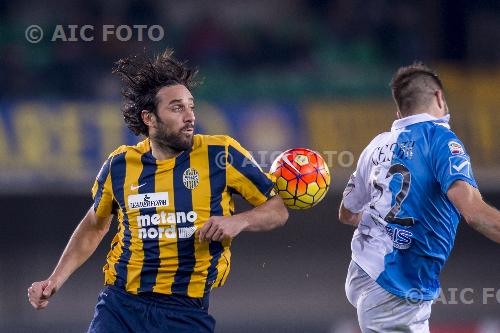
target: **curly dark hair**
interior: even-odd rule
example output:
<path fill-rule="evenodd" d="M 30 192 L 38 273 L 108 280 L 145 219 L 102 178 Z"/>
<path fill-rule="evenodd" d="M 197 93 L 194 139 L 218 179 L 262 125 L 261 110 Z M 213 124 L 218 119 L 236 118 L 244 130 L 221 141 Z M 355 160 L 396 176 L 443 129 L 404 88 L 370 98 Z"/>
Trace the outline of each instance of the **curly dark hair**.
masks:
<path fill-rule="evenodd" d="M 393 96 L 400 112 L 404 115 L 411 115 L 418 107 L 425 106 L 431 99 L 436 90 L 443 90 L 443 84 L 437 73 L 421 62 L 415 62 L 411 65 L 399 68 L 398 70 L 392 79 L 390 84 Z"/>
<path fill-rule="evenodd" d="M 182 62 L 173 57 L 174 50 L 167 48 L 164 52 L 151 59 L 148 58 L 144 55 L 140 56 L 134 55 L 121 59 L 115 63 L 112 73 L 120 76 L 123 86 L 121 93 L 124 98 L 122 109 L 124 120 L 130 130 L 136 135 L 143 135 L 148 136 L 148 128 L 142 120 L 141 116 L 142 110 L 147 110 L 156 114 L 158 101 L 157 96 L 158 91 L 163 87 L 180 84 L 185 86 L 189 91 L 201 83 L 201 82 L 195 79 L 198 72 L 197 68 L 190 68 L 186 66 L 186 62 Z"/>

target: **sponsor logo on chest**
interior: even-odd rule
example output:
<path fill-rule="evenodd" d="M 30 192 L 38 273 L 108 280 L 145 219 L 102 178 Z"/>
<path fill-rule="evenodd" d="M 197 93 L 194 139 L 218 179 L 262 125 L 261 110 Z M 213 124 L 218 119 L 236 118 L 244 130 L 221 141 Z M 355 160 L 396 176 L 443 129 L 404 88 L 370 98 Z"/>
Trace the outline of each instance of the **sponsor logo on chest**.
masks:
<path fill-rule="evenodd" d="M 193 224 L 198 220 L 198 215 L 195 211 L 183 212 L 168 212 L 162 211 L 156 214 L 147 215 L 140 215 L 137 217 L 138 237 L 143 240 L 168 238 L 172 239 L 175 238 L 184 239 L 193 237 L 197 227 Z"/>
<path fill-rule="evenodd" d="M 128 203 L 129 209 L 138 209 L 160 207 L 164 207 L 169 206 L 169 199 L 168 192 L 158 192 L 154 193 L 149 193 L 129 195 L 128 198 Z"/>

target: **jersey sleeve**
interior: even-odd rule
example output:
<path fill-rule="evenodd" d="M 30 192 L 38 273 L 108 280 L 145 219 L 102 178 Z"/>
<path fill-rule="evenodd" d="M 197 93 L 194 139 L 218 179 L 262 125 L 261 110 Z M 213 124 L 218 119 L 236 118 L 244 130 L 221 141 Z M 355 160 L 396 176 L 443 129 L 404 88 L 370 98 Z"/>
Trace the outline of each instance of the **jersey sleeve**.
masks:
<path fill-rule="evenodd" d="M 343 206 L 353 213 L 358 213 L 362 211 L 364 207 L 371 200 L 370 190 L 368 181 L 369 177 L 368 159 L 369 159 L 369 145 L 361 154 L 359 158 L 355 172 L 350 177 L 346 187 L 343 193 Z"/>
<path fill-rule="evenodd" d="M 258 206 L 266 201 L 274 195 L 274 184 L 271 176 L 263 172 L 259 165 L 258 165 L 249 152 L 245 149 L 234 139 L 228 137 L 227 154 L 227 184 L 230 189 L 240 194 L 246 200 L 254 206 Z"/>
<path fill-rule="evenodd" d="M 466 151 L 463 144 L 453 132 L 447 129 L 441 128 L 437 128 L 434 136 L 431 142 L 431 165 L 435 177 L 440 185 L 442 192 L 446 194 L 453 183 L 458 180 L 464 181 L 477 188 L 477 184 L 473 174 L 470 157 Z"/>
<path fill-rule="evenodd" d="M 111 165 L 112 157 L 109 157 L 104 163 L 99 172 L 97 176 L 92 189 L 93 207 L 95 212 L 97 216 L 102 217 L 107 217 L 113 214 L 113 197 L 110 172 L 111 170 Z"/>

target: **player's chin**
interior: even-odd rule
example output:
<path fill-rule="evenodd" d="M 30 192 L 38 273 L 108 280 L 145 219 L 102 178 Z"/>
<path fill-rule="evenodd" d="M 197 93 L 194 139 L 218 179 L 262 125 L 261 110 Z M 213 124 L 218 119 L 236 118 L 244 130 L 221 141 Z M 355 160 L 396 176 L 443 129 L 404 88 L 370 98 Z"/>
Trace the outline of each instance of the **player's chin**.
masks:
<path fill-rule="evenodd" d="M 192 147 L 193 143 L 193 139 L 194 133 L 192 132 L 188 133 L 186 132 L 182 132 L 180 136 L 179 135 L 180 143 L 184 151 L 185 150 L 189 148 Z"/>

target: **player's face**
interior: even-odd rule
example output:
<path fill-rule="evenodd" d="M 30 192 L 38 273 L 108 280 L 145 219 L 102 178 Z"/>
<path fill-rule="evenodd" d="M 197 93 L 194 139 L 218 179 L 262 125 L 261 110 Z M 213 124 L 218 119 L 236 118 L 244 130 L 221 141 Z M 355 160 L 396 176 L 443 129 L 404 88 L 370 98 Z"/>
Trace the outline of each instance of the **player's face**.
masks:
<path fill-rule="evenodd" d="M 174 85 L 161 88 L 157 94 L 158 103 L 157 106 L 157 115 L 156 120 L 150 128 L 150 138 L 162 146 L 166 147 L 175 151 L 183 151 L 189 149 L 193 143 L 194 127 L 195 123 L 194 106 L 194 100 L 192 95 L 188 89 L 182 85 Z"/>

